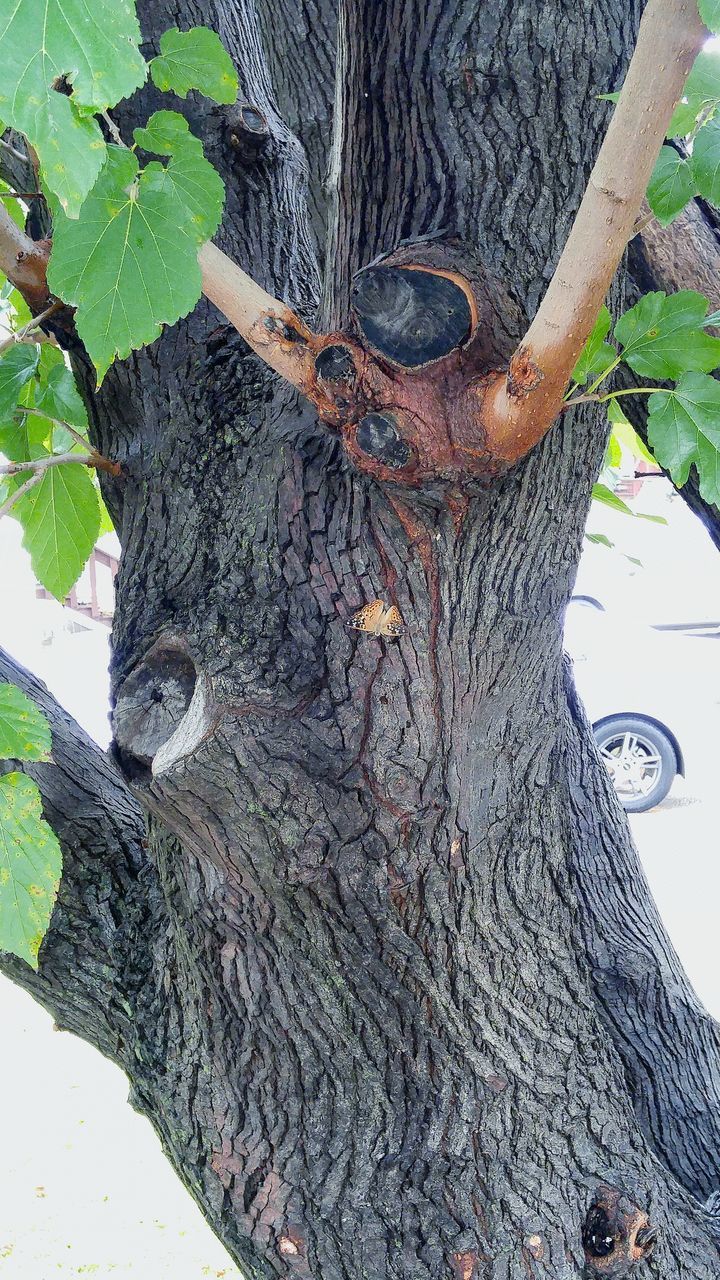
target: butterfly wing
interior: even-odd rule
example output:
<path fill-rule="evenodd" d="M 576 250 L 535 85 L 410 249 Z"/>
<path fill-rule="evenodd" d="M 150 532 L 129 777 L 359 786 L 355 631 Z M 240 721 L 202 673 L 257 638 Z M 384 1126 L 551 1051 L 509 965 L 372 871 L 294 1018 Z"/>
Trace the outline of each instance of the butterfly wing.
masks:
<path fill-rule="evenodd" d="M 400 612 L 394 605 L 385 611 L 381 622 L 380 633 L 389 637 L 399 637 L 404 633 L 405 627 Z"/>
<path fill-rule="evenodd" d="M 378 630 L 378 625 L 381 621 L 384 609 L 381 599 L 376 599 L 358 610 L 349 621 L 348 626 L 361 631 L 377 634 Z"/>

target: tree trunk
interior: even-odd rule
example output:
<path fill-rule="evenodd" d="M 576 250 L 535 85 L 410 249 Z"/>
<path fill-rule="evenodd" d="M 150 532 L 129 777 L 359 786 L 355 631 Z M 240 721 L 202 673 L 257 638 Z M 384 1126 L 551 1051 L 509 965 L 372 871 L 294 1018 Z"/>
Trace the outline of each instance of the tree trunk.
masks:
<path fill-rule="evenodd" d="M 122 480 L 102 479 L 123 545 L 114 634 L 115 758 L 149 819 L 147 841 L 137 839 L 137 811 L 119 778 L 128 833 L 120 855 L 109 850 L 103 894 L 84 890 L 95 834 L 80 802 L 64 828 L 67 876 L 37 977 L 18 962 L 4 966 L 70 1025 L 120 1062 L 175 1167 L 246 1274 L 337 1280 L 517 1280 L 639 1273 L 671 1280 L 710 1280 L 719 1273 L 713 1195 L 720 1187 L 720 1037 L 690 989 L 664 932 L 562 659 L 562 628 L 605 434 L 591 409 L 566 415 L 522 465 L 474 493 L 395 487 L 358 474 L 308 407 L 271 375 L 206 304 L 154 346 L 112 370 L 91 403 L 95 445 L 123 466 Z M 326 313 L 343 321 L 353 271 L 399 241 L 445 227 L 501 279 L 525 316 L 533 314 L 570 225 L 608 115 L 596 95 L 623 80 L 641 9 L 625 0 L 502 4 L 499 0 L 348 0 L 341 13 L 334 146 L 317 126 L 306 134 L 315 184 L 308 211 L 305 156 L 275 107 L 259 33 L 277 31 L 286 56 L 303 56 L 307 21 L 316 22 L 317 121 L 327 119 L 331 6 L 276 0 L 194 0 L 176 20 L 217 28 L 241 69 L 241 97 L 268 125 L 262 145 L 238 138 L 238 113 L 193 101 L 186 113 L 226 180 L 229 204 L 218 242 L 261 283 L 312 319 L 321 292 L 310 228 L 329 220 Z M 397 603 L 407 628 L 399 642 L 359 635 L 345 625 L 356 608 L 378 596 Z M 295 67 L 277 85 L 288 116 L 308 118 L 308 78 Z M 82 908 L 85 929 L 103 938 L 103 967 L 68 944 L 68 920 Z M 142 31 L 153 46 L 169 19 L 161 0 L 140 0 Z M 142 121 L 158 95 L 148 88 L 127 107 L 123 131 Z M 317 187 L 324 143 L 333 183 L 329 216 Z M 83 744 L 81 774 L 107 769 Z M 86 784 L 99 804 L 116 807 L 107 786 Z M 50 774 L 33 767 L 46 793 Z"/>

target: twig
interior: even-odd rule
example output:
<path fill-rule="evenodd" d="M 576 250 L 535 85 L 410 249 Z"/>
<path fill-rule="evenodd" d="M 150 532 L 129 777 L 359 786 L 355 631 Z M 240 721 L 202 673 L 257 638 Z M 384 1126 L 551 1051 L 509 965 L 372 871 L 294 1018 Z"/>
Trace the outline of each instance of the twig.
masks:
<path fill-rule="evenodd" d="M 18 462 L 11 462 L 0 466 L 0 475 L 13 476 L 30 470 L 36 473 L 41 474 L 51 467 L 68 463 L 82 464 L 88 467 L 105 471 L 115 476 L 119 475 L 121 471 L 119 464 L 112 462 L 93 450 L 80 454 L 69 451 L 64 453 L 48 455 L 33 460 Z"/>
<path fill-rule="evenodd" d="M 37 191 L 29 192 L 23 192 L 9 191 L 7 192 L 0 192 L 0 199 L 31 199 L 40 197 L 41 193 Z"/>
<path fill-rule="evenodd" d="M 25 341 L 28 336 L 54 314 L 63 308 L 65 304 L 60 301 L 56 301 L 35 317 L 9 338 L 0 343 L 0 356 L 7 350 L 17 343 Z"/>
<path fill-rule="evenodd" d="M 640 217 L 633 226 L 632 233 L 630 239 L 631 239 L 640 234 L 652 223 L 656 221 L 656 216 L 652 213 L 647 213 L 644 217 Z"/>
<path fill-rule="evenodd" d="M 118 127 L 112 119 L 107 111 L 103 111 L 101 115 L 110 132 L 112 137 L 116 144 L 126 149 L 128 149 L 122 137 Z"/>
<path fill-rule="evenodd" d="M 587 403 L 605 403 L 609 400 L 623 396 L 649 394 L 668 389 L 661 386 L 639 387 L 617 390 L 600 395 L 587 393 L 564 402 L 562 406 L 563 411 L 580 404 Z"/>
<path fill-rule="evenodd" d="M 68 423 L 33 407 L 29 407 L 16 405 L 15 412 L 27 415 L 39 415 L 44 417 L 52 424 L 67 431 L 77 443 L 87 450 L 89 447 L 89 440 Z M 96 455 L 100 457 L 103 455 Z"/>
<path fill-rule="evenodd" d="M 39 483 L 42 478 L 42 472 L 35 472 L 16 489 L 13 492 L 0 507 L 0 518 L 9 512 L 18 500 L 33 487 Z"/>
<path fill-rule="evenodd" d="M 0 465 L 0 475 L 13 476 L 27 471 L 42 472 L 54 466 L 72 462 L 90 466 L 95 466 L 94 458 L 92 453 L 78 454 L 70 452 L 44 456 L 37 459 Z"/>
<path fill-rule="evenodd" d="M 0 148 L 17 159 L 25 163 L 27 163 L 29 159 L 28 155 L 24 154 L 1 138 L 0 141 Z"/>
<path fill-rule="evenodd" d="M 621 94 L 566 244 L 547 291 L 526 336 L 511 361 L 509 375 L 489 389 L 481 413 L 490 448 L 495 456 L 510 463 L 523 456 L 547 431 L 559 413 L 572 370 L 589 335 L 638 216 L 652 170 L 692 64 L 708 36 L 693 0 L 649 0 L 641 21 L 638 40 Z"/>

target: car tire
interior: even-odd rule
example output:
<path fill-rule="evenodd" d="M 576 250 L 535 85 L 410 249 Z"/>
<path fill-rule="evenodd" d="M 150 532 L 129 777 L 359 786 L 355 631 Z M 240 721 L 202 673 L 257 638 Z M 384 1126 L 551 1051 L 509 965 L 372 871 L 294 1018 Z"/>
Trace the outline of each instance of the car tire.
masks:
<path fill-rule="evenodd" d="M 674 747 L 667 734 L 655 723 L 641 716 L 611 716 L 592 727 L 595 739 L 612 780 L 618 798 L 626 811 L 636 813 L 648 811 L 660 803 L 667 795 L 677 774 L 677 759 Z"/>

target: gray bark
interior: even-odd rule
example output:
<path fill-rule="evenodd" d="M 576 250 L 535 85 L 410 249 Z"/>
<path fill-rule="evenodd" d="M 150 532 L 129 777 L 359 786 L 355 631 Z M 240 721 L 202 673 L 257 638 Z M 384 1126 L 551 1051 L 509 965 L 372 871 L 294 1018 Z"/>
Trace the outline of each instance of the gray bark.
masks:
<path fill-rule="evenodd" d="M 152 348 L 113 370 L 91 403 L 95 444 L 124 467 L 121 482 L 103 481 L 124 547 L 114 631 L 115 759 L 149 818 L 147 847 L 127 837 L 120 861 L 139 859 L 110 889 L 109 911 L 123 938 L 101 983 L 128 1003 L 119 1013 L 66 947 L 68 909 L 102 934 L 100 911 L 70 873 L 36 976 L 14 964 L 11 971 L 67 1022 L 122 1063 L 169 1156 L 228 1249 L 252 1277 L 518 1280 L 623 1274 L 632 1266 L 665 1280 L 712 1280 L 719 1268 L 707 1198 L 718 1188 L 718 1031 L 693 997 L 663 930 L 562 660 L 562 626 L 605 434 L 591 411 L 566 415 L 524 463 L 468 500 L 462 520 L 440 493 L 404 490 L 358 476 L 308 408 L 269 374 L 205 304 Z M 567 233 L 607 117 L 594 95 L 624 78 L 640 7 L 615 0 L 595 4 L 348 0 L 342 21 L 333 205 L 327 215 L 316 187 L 308 211 L 305 156 L 276 108 L 251 0 L 177 5 L 180 26 L 201 20 L 218 30 L 240 67 L 243 99 L 261 112 L 270 134 L 252 160 L 232 143 L 236 117 L 196 101 L 187 114 L 228 183 L 228 206 L 219 244 L 266 286 L 311 316 L 320 294 L 310 223 L 330 219 L 326 309 L 342 318 L 353 270 L 403 239 L 447 226 L 498 274 L 527 316 L 535 308 Z M 408 629 L 398 643 L 367 638 L 346 628 L 351 612 L 377 595 L 397 602 Z M 143 0 L 140 17 L 151 44 L 169 22 L 166 4 Z M 277 91 L 301 116 L 307 81 L 288 70 Z M 151 89 L 126 106 L 123 129 L 142 122 L 156 97 Z M 135 834 L 138 812 L 113 774 L 106 809 L 117 786 Z M 645 1232 L 643 1213 L 660 1236 L 647 1257 Z M 103 1005 L 70 1023 L 71 1008 Z M 291 31 L 278 46 L 303 48 Z"/>

